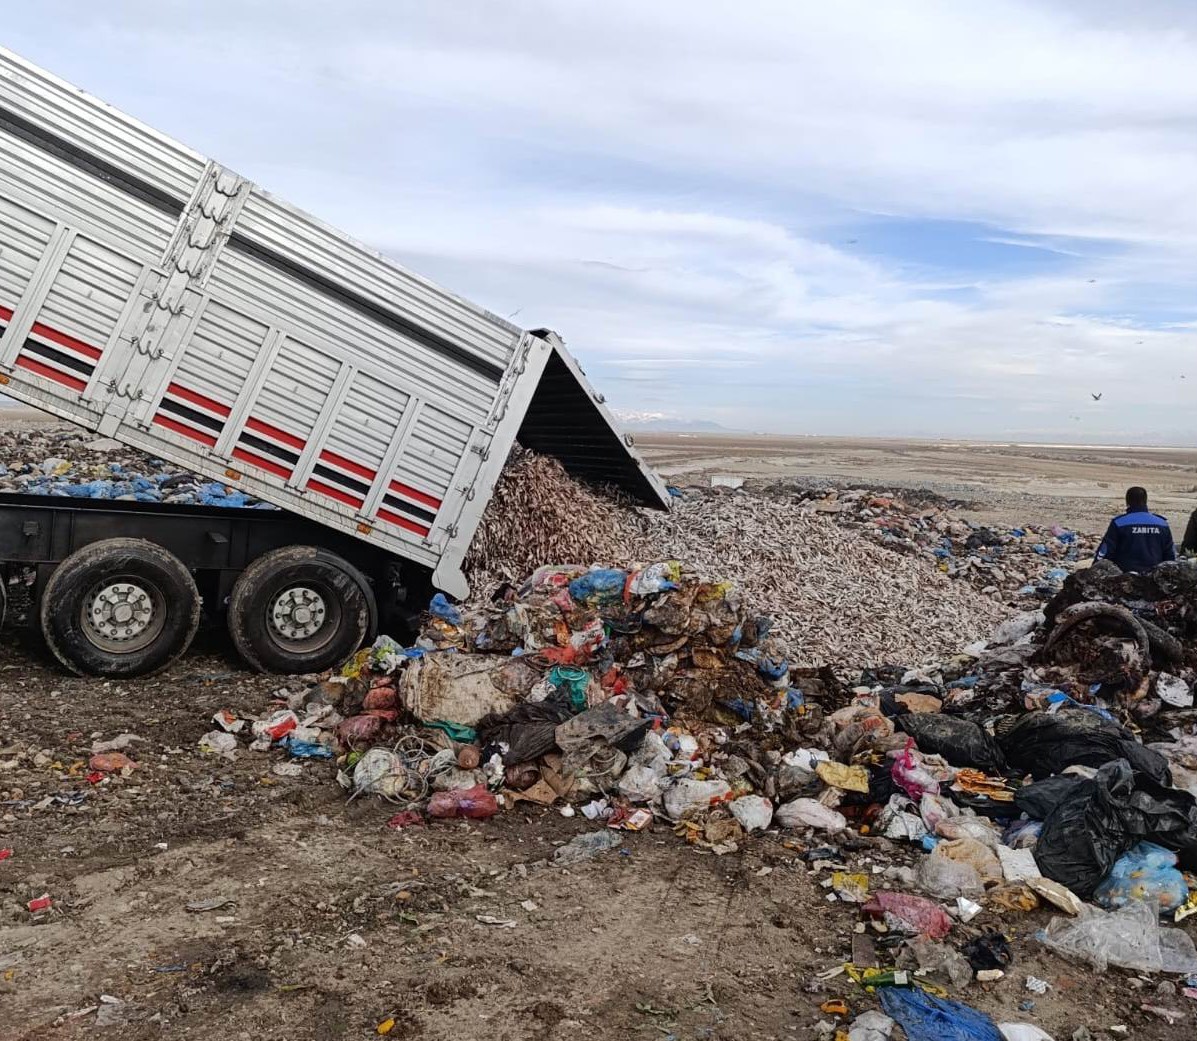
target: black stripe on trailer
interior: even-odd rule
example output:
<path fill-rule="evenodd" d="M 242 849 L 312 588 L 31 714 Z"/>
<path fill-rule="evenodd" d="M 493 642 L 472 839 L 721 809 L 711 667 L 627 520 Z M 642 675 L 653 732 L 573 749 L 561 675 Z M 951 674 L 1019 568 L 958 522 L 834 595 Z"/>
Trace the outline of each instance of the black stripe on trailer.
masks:
<path fill-rule="evenodd" d="M 163 398 L 159 407 L 160 411 L 165 410 L 196 423 L 216 432 L 223 431 L 224 421 L 209 416 L 195 409 L 190 408 L 170 398 Z"/>
<path fill-rule="evenodd" d="M 299 454 L 280 447 L 264 439 L 243 431 L 238 438 L 239 442 L 287 462 L 293 466 L 298 463 Z"/>
<path fill-rule="evenodd" d="M 314 468 L 314 474 L 326 480 L 334 481 L 346 488 L 353 490 L 364 496 L 370 492 L 370 485 L 356 480 L 328 467 L 318 463 Z"/>
<path fill-rule="evenodd" d="M 422 327 L 318 272 L 304 266 L 277 252 L 234 231 L 227 242 L 229 248 L 255 259 L 290 276 L 296 280 L 435 352 L 454 361 L 497 384 L 503 375 L 504 368 L 474 355 L 457 344 Z"/>
<path fill-rule="evenodd" d="M 159 188 L 99 157 L 8 109 L 0 106 L 0 129 L 79 170 L 94 176 L 116 188 L 173 217 L 180 217 L 186 207 L 185 203 Z"/>
<path fill-rule="evenodd" d="M 394 509 L 431 524 L 436 520 L 436 514 L 420 507 L 413 505 L 405 500 L 400 499 L 388 494 L 384 496 L 384 503 Z"/>
<path fill-rule="evenodd" d="M 58 350 L 30 337 L 24 342 L 23 351 L 38 355 L 57 364 L 86 376 L 90 376 L 94 369 L 94 365 L 88 363 L 77 357 Z"/>

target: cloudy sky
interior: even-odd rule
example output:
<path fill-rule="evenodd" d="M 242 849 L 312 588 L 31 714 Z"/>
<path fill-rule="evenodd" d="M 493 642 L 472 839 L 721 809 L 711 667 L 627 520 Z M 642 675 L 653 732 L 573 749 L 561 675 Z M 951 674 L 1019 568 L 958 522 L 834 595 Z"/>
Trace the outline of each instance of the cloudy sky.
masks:
<path fill-rule="evenodd" d="M 1194 442 L 1197 432 L 1197 5 L 1181 0 L 862 2 L 643 0 L 421 0 L 42 1 L 8 7 L 1 42 L 522 326 L 557 328 L 616 407 L 772 432 Z"/>

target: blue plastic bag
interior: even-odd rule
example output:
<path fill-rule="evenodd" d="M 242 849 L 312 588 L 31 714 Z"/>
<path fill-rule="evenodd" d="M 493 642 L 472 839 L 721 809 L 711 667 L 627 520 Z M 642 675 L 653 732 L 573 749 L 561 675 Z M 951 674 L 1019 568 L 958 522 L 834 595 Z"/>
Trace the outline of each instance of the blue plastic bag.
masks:
<path fill-rule="evenodd" d="M 908 1038 L 920 1041 L 1004 1041 L 999 1029 L 987 1015 L 965 1004 L 935 997 L 918 988 L 887 987 L 879 991 L 883 1011 L 902 1027 Z"/>
<path fill-rule="evenodd" d="M 1171 912 L 1188 900 L 1188 889 L 1182 874 L 1176 867 L 1178 858 L 1174 852 L 1144 840 L 1117 860 L 1109 875 L 1098 885 L 1094 895 L 1095 901 L 1103 907 L 1113 910 L 1124 907 L 1131 901 L 1158 902 L 1161 912 Z"/>
<path fill-rule="evenodd" d="M 432 615 L 456 627 L 462 624 L 462 617 L 460 611 L 448 601 L 443 593 L 438 593 L 433 596 L 428 609 Z"/>
<path fill-rule="evenodd" d="M 623 599 L 624 591 L 628 581 L 628 572 L 618 569 L 594 569 L 569 582 L 569 594 L 574 601 L 585 604 L 615 603 Z"/>

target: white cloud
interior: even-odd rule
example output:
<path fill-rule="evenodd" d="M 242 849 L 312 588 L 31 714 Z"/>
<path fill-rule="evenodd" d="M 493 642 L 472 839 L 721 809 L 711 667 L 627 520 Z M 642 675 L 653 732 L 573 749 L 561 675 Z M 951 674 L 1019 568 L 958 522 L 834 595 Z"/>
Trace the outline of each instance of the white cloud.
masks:
<path fill-rule="evenodd" d="M 751 429 L 998 436 L 1016 434 L 1192 437 L 1197 370 L 1179 381 L 1197 332 L 1191 289 L 1197 269 L 1197 15 L 1187 3 L 1014 3 L 746 0 L 733 8 L 708 0 L 610 1 L 590 8 L 562 0 L 510 0 L 501 13 L 484 1 L 346 0 L 330 18 L 328 4 L 213 1 L 193 8 L 130 0 L 84 10 L 63 0 L 8 14 L 8 45 L 196 146 L 500 313 L 560 328 L 613 400 L 635 409 L 709 418 Z M 871 244 L 869 226 L 882 214 L 911 239 Z M 979 221 L 973 236 L 943 223 Z"/>

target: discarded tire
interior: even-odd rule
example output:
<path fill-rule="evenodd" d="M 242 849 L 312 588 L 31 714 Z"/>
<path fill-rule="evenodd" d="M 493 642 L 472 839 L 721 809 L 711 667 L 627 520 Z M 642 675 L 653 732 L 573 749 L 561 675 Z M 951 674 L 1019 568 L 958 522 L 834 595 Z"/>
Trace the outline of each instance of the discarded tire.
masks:
<path fill-rule="evenodd" d="M 125 677 L 146 675 L 166 668 L 187 650 L 199 624 L 201 600 L 192 576 L 178 559 L 159 545 L 140 539 L 118 538 L 92 543 L 70 556 L 52 573 L 41 598 L 41 628 L 50 650 L 66 668 L 75 673 Z"/>
<path fill-rule="evenodd" d="M 235 582 L 228 609 L 228 628 L 237 650 L 248 665 L 262 672 L 303 673 L 317 672 L 338 665 L 358 649 L 371 630 L 376 611 L 373 594 L 364 576 L 347 561 L 325 550 L 309 546 L 289 546 L 265 554 L 253 562 Z"/>

